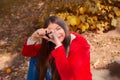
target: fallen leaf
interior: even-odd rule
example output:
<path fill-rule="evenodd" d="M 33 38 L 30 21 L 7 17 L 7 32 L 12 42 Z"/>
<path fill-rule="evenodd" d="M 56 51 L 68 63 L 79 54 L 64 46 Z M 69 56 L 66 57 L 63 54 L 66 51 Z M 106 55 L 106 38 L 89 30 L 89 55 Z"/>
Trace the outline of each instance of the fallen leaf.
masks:
<path fill-rule="evenodd" d="M 12 72 L 11 68 L 8 68 L 4 71 L 8 74 Z"/>

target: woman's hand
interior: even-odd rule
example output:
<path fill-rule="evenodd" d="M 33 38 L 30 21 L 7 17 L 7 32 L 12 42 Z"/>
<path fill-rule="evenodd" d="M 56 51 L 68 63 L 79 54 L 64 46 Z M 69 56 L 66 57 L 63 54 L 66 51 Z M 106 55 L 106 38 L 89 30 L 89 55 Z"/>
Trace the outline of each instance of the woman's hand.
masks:
<path fill-rule="evenodd" d="M 51 30 L 53 31 L 51 31 L 47 29 L 42 29 L 44 28 L 36 30 L 32 35 L 31 34 L 30 40 L 35 41 L 39 40 L 37 39 L 42 39 L 43 38 L 54 43 L 56 46 L 61 45 L 63 44 L 59 41 L 59 40 L 55 31 Z"/>
<path fill-rule="evenodd" d="M 50 39 L 49 37 L 49 41 L 53 42 L 56 46 L 62 45 L 62 44 L 58 38 L 57 33 L 56 32 L 52 30 L 50 34 L 49 35 Z"/>
<path fill-rule="evenodd" d="M 44 38 L 48 40 L 48 37 L 45 36 L 47 29 L 44 29 L 42 28 L 37 30 L 31 35 L 30 40 L 37 41 L 39 39 Z"/>

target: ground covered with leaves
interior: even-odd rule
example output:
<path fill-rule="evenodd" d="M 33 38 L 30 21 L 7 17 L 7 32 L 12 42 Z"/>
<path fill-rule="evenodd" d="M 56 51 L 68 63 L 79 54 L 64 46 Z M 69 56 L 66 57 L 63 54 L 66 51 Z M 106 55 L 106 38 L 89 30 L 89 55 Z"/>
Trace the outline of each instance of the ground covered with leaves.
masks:
<path fill-rule="evenodd" d="M 91 69 L 94 76 L 100 77 L 101 73 L 102 75 L 104 71 L 100 71 L 102 70 L 107 70 L 108 68 L 108 64 L 109 64 L 115 61 L 119 61 L 120 59 L 120 34 L 117 33 L 116 30 L 111 30 L 113 31 L 110 31 L 106 33 L 97 34 L 95 33 L 90 32 L 86 32 L 82 34 L 88 41 L 91 47 Z M 6 50 L 8 44 L 4 44 L 7 43 L 9 43 L 1 40 L 1 41 L 0 43 L 1 43 L 0 47 L 3 49 L 1 49 L 0 60 L 0 80 L 25 80 L 27 75 L 27 73 L 29 62 L 29 58 L 23 57 L 21 54 L 21 52 L 9 52 L 9 54 Z M 2 46 L 3 44 L 7 46 L 6 48 Z M 95 79 L 93 80 L 97 80 L 99 79 Z M 98 76 L 97 75 L 96 73 L 98 73 Z M 96 72 L 99 71 L 101 72 Z"/>
<path fill-rule="evenodd" d="M 23 45 L 24 40 L 31 35 L 31 33 L 39 27 L 40 27 L 43 25 L 39 22 L 42 22 L 42 18 L 45 16 L 46 16 L 46 7 L 43 8 L 41 7 L 44 3 L 39 0 L 34 0 L 30 1 L 26 0 L 24 1 L 18 0 L 18 2 L 14 2 L 14 0 L 11 5 L 10 0 L 1 0 L 0 4 L 3 8 L 0 8 L 1 13 L 0 16 L 0 80 L 26 80 L 28 67 L 29 63 L 29 58 L 25 57 L 24 58 L 21 54 L 21 50 Z M 113 30 L 106 30 L 109 32 L 104 32 L 103 34 L 103 27 L 99 29 L 95 29 L 98 31 L 87 31 L 81 34 L 88 40 L 88 41 L 91 47 L 91 71 L 93 75 L 93 80 L 120 80 L 116 77 L 112 77 L 109 73 L 109 64 L 113 63 L 114 61 L 118 61 L 119 63 L 120 57 L 120 34 L 116 31 L 115 27 Z M 74 17 L 77 16 L 72 14 L 68 16 L 63 15 L 67 12 L 56 14 L 64 18 L 65 17 L 71 17 L 72 19 L 70 25 L 71 26 L 73 25 L 72 29 L 75 31 L 77 30 L 78 33 L 82 32 L 76 29 L 78 29 L 75 25 L 79 23 L 76 23 L 78 18 Z M 83 9 L 81 8 L 85 8 L 85 6 L 83 6 L 80 8 L 80 12 L 82 19 L 83 19 L 86 14 Z M 115 18 L 115 20 L 116 20 L 116 16 L 115 14 L 117 13 L 117 16 L 120 16 L 119 11 L 120 10 L 115 10 L 118 11 L 115 13 L 110 13 L 111 15 L 110 17 Z M 95 22 L 92 20 L 95 18 L 89 17 L 88 16 L 88 23 L 92 21 Z M 83 31 L 84 31 L 89 28 L 88 27 L 88 25 L 86 29 L 86 27 L 83 27 Z M 111 5 L 110 3 L 112 2 L 107 2 L 112 6 L 111 8 L 111 9 L 115 9 L 113 7 L 113 4 Z M 103 18 L 108 17 L 107 15 L 102 15 L 102 19 Z M 66 7 L 63 11 L 69 10 L 69 7 L 67 9 Z M 93 9 L 93 12 L 95 9 L 93 8 L 96 8 L 94 5 L 91 10 Z M 115 7 L 119 8 L 119 5 L 114 5 Z M 84 20 L 82 21 L 82 25 L 84 21 L 86 24 L 86 20 Z M 113 21 L 113 24 L 116 24 L 116 21 L 115 21 Z M 102 23 L 97 27 L 99 27 L 104 23 Z M 57 7 L 55 10 L 59 11 Z M 88 2 L 93 0 L 85 0 L 88 1 Z M 100 7 L 101 5 L 102 4 L 97 5 Z M 108 18 L 105 20 L 107 21 L 109 19 Z M 105 8 L 105 6 L 101 7 L 104 8 Z M 109 0 L 107 1 L 111 1 L 113 0 Z M 99 16 L 93 15 L 97 17 Z M 50 7 L 53 8 L 54 6 Z M 91 25 L 96 24 L 94 23 Z M 69 5 L 70 3 L 69 2 L 68 7 Z M 2 6 L 3 4 L 5 5 L 3 6 Z M 7 7 L 5 6 L 6 4 L 7 6 Z M 87 14 L 87 15 L 91 15 L 89 14 Z M 108 26 L 107 24 L 106 28 Z M 91 5 L 90 3 L 89 6 Z M 103 12 L 104 14 L 104 9 Z M 105 24 L 104 27 L 105 29 Z M 48 0 L 44 0 L 46 1 Z"/>

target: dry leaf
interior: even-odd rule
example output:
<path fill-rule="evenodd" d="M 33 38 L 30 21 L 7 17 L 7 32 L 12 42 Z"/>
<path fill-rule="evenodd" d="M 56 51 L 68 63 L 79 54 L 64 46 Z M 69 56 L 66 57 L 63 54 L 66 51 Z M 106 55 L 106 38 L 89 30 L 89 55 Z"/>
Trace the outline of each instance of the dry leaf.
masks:
<path fill-rule="evenodd" d="M 116 16 L 120 17 L 120 9 L 116 7 L 113 8 L 113 9 L 116 15 Z"/>
<path fill-rule="evenodd" d="M 84 15 L 81 15 L 80 18 L 81 22 L 84 23 L 85 23 L 86 20 Z"/>
<path fill-rule="evenodd" d="M 99 66 L 100 60 L 101 59 L 98 59 L 93 65 L 94 68 L 97 68 L 98 64 Z"/>
<path fill-rule="evenodd" d="M 117 23 L 117 20 L 116 19 L 112 19 L 111 24 L 111 25 L 115 27 Z"/>
<path fill-rule="evenodd" d="M 8 74 L 12 72 L 11 68 L 8 68 L 4 71 Z"/>
<path fill-rule="evenodd" d="M 79 25 L 80 23 L 80 18 L 77 16 L 71 15 L 73 16 L 68 16 L 67 19 L 68 24 L 72 26 Z"/>
<path fill-rule="evenodd" d="M 84 14 L 86 10 L 86 8 L 84 7 L 80 7 L 79 10 L 80 14 Z"/>

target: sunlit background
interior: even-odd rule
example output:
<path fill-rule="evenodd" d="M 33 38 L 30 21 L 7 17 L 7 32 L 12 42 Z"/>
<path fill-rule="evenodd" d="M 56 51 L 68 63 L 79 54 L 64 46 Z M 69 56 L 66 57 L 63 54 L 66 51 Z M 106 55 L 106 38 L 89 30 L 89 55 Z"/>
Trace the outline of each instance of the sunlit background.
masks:
<path fill-rule="evenodd" d="M 21 51 L 23 44 L 24 40 L 31 35 L 32 32 L 39 28 L 43 27 L 43 20 L 49 16 L 55 15 L 59 16 L 64 19 L 67 23 L 69 27 L 70 31 L 74 31 L 83 35 L 88 41 L 91 47 L 91 71 L 93 75 L 93 80 L 120 80 L 120 27 L 120 0 L 0 0 L 0 80 L 26 80 L 26 78 L 29 62 L 28 63 L 29 58 L 21 56 Z"/>

